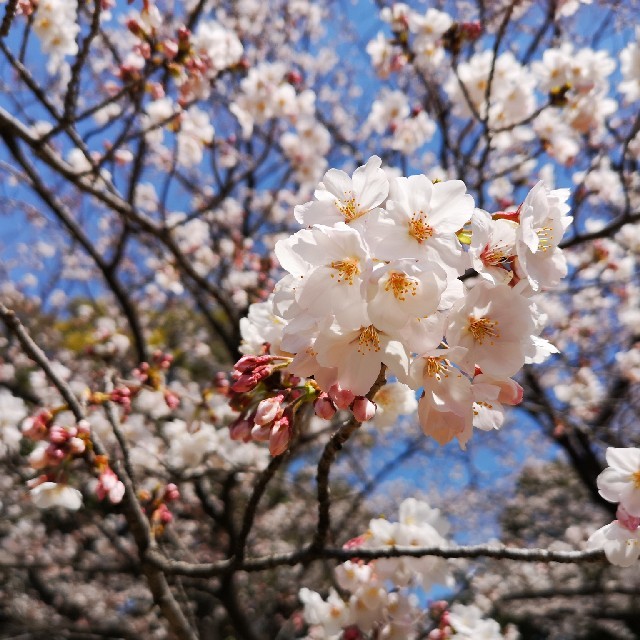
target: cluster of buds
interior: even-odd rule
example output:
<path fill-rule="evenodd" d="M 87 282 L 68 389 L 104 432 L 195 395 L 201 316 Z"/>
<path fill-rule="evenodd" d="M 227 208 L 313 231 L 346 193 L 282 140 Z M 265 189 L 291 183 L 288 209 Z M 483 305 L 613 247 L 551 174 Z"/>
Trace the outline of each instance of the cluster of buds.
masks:
<path fill-rule="evenodd" d="M 48 468 L 52 471 L 47 475 L 47 480 L 51 480 L 50 475 L 55 475 L 57 469 L 84 455 L 89 441 L 89 426 L 87 422 L 81 419 L 76 426 L 63 426 L 54 424 L 55 413 L 45 410 L 32 417 L 26 419 L 23 425 L 23 433 L 24 437 L 34 442 L 40 443 L 29 456 L 29 462 L 34 469 L 39 470 Z"/>
<path fill-rule="evenodd" d="M 429 609 L 429 616 L 437 626 L 429 632 L 428 637 L 427 635 L 428 640 L 448 640 L 452 635 L 453 631 L 450 622 L 450 614 L 448 608 L 449 606 L 447 601 L 443 600 L 439 600 L 430 604 Z"/>
<path fill-rule="evenodd" d="M 232 376 L 234 381 L 230 388 L 230 406 L 240 412 L 240 416 L 230 425 L 230 437 L 234 440 L 268 442 L 270 453 L 275 456 L 284 453 L 288 448 L 293 435 L 294 417 L 295 413 L 302 404 L 315 400 L 318 394 L 317 387 L 311 382 L 302 383 L 300 378 L 280 371 L 292 360 L 285 357 L 269 355 L 244 356 L 236 363 Z"/>
<path fill-rule="evenodd" d="M 96 497 L 100 500 L 107 498 L 113 504 L 119 503 L 124 495 L 125 487 L 110 467 L 107 457 L 102 455 L 92 455 L 93 449 L 90 437 L 90 424 L 85 420 L 81 420 L 74 426 L 54 424 L 55 417 L 66 409 L 62 407 L 52 411 L 44 410 L 24 421 L 23 434 L 25 438 L 37 443 L 28 458 L 31 467 L 41 473 L 27 483 L 34 503 L 41 508 L 60 506 L 75 510 L 82 505 L 81 493 L 68 485 L 68 474 L 72 463 L 79 459 L 85 460 L 98 476 L 98 481 L 95 487 Z"/>
<path fill-rule="evenodd" d="M 371 420 L 375 416 L 376 410 L 376 404 L 364 396 L 357 396 L 347 389 L 344 389 L 337 383 L 330 388 L 328 393 L 321 392 L 314 404 L 314 409 L 317 416 L 328 420 L 332 418 L 338 410 L 345 410 L 350 409 L 357 420 L 363 422 Z"/>
<path fill-rule="evenodd" d="M 158 487 L 153 493 L 146 490 L 139 492 L 139 498 L 152 525 L 152 531 L 154 536 L 158 536 L 162 534 L 166 525 L 173 521 L 173 516 L 167 504 L 176 501 L 180 498 L 180 492 L 178 487 L 174 483 L 170 483 L 163 487 Z"/>
<path fill-rule="evenodd" d="M 121 502 L 125 492 L 125 487 L 118 477 L 109 466 L 107 456 L 96 456 L 95 460 L 97 469 L 99 473 L 98 482 L 95 489 L 96 496 L 101 501 L 107 499 L 113 504 L 117 504 Z"/>

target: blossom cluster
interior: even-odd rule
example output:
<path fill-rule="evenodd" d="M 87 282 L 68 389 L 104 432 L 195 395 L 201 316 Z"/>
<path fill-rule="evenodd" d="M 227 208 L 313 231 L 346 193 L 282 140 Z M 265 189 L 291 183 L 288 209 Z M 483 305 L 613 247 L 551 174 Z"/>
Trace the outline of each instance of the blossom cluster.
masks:
<path fill-rule="evenodd" d="M 522 389 L 512 378 L 526 362 L 541 362 L 556 349 L 540 335 L 545 320 L 532 297 L 537 291 L 557 285 L 568 269 L 558 244 L 571 219 L 568 215 L 567 190 L 548 191 L 542 183 L 536 184 L 516 211 L 491 214 L 476 208 L 462 180 L 433 182 L 425 176 L 389 177 L 376 155 L 351 175 L 335 169 L 329 170 L 315 192 L 315 200 L 295 207 L 295 217 L 306 228 L 277 243 L 274 251 L 287 275 L 279 281 L 268 301 L 253 305 L 241 326 L 245 353 L 263 354 L 266 347 L 273 356 L 287 358 L 286 371 L 302 379 L 309 378 L 325 393 L 337 389 L 351 393 L 350 400 L 368 395 L 382 368 L 414 390 L 424 389 L 417 409 L 423 431 L 442 444 L 456 438 L 464 449 L 474 426 L 486 430 L 500 428 L 504 419 L 503 404 L 516 405 L 522 400 Z M 464 283 L 459 279 L 472 267 L 480 277 Z"/>
<path fill-rule="evenodd" d="M 619 502 L 615 520 L 592 534 L 587 542 L 590 549 L 603 548 L 610 563 L 618 566 L 627 567 L 634 565 L 640 557 L 640 448 L 620 448 L 609 447 L 605 455 L 609 466 L 596 478 L 600 495 L 609 502 Z"/>
<path fill-rule="evenodd" d="M 416 586 L 428 590 L 436 584 L 453 586 L 453 579 L 445 559 L 422 556 L 422 558 L 382 558 L 369 562 L 358 560 L 347 561 L 335 569 L 336 582 L 347 597 L 343 598 L 333 588 L 325 600 L 319 593 L 306 588 L 300 590 L 299 597 L 304 606 L 303 615 L 313 630 L 309 638 L 377 638 L 408 640 L 420 637 L 420 629 L 428 625 L 429 620 L 415 592 Z M 368 532 L 344 544 L 346 549 L 387 549 L 393 546 L 410 547 L 446 546 L 449 526 L 438 509 L 433 509 L 425 502 L 410 498 L 399 504 L 399 522 L 391 522 L 383 517 L 371 519 Z M 483 619 L 478 608 L 456 605 L 448 612 L 444 603 L 436 610 L 432 606 L 431 619 L 436 618 L 438 623 L 428 637 L 434 640 L 478 637 L 475 632 L 483 632 L 482 638 L 497 639 L 505 638 L 495 620 Z"/>

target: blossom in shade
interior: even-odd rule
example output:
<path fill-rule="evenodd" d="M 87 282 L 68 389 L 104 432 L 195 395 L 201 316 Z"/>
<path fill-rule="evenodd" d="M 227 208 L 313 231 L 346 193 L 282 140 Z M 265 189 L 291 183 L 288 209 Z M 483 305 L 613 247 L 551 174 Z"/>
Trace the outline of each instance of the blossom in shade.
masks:
<path fill-rule="evenodd" d="M 65 484 L 48 481 L 39 484 L 30 491 L 32 501 L 38 508 L 45 509 L 59 506 L 71 510 L 78 510 L 82 505 L 82 494 L 77 490 Z"/>

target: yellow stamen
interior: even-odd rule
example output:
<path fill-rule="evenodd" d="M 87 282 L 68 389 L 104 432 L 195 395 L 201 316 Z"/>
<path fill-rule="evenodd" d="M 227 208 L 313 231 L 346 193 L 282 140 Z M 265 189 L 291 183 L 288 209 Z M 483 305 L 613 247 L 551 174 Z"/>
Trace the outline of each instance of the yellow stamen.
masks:
<path fill-rule="evenodd" d="M 493 321 L 484 317 L 477 319 L 470 315 L 468 321 L 468 330 L 476 341 L 482 344 L 487 337 L 491 338 L 490 344 L 494 344 L 492 338 L 499 338 L 500 336 L 498 329 L 497 330 L 498 321 Z"/>
<path fill-rule="evenodd" d="M 388 280 L 385 287 L 385 291 L 391 290 L 396 299 L 400 301 L 406 301 L 406 294 L 416 295 L 418 285 L 414 279 L 410 278 L 405 274 L 401 272 L 390 272 Z"/>
<path fill-rule="evenodd" d="M 352 192 L 345 192 L 342 200 L 335 199 L 335 205 L 345 218 L 345 223 L 348 223 L 362 216 L 364 212 L 359 211 L 360 206 L 356 201 L 355 197 Z"/>
<path fill-rule="evenodd" d="M 448 362 L 446 359 L 438 357 L 427 357 L 423 370 L 423 375 L 425 374 L 430 377 L 434 377 L 438 380 L 440 380 L 442 376 L 448 377 Z"/>
<path fill-rule="evenodd" d="M 378 352 L 380 349 L 380 340 L 378 330 L 372 325 L 367 326 L 369 327 L 362 328 L 358 337 L 358 347 L 357 351 L 363 355 L 364 355 L 365 351 L 371 351 Z"/>
<path fill-rule="evenodd" d="M 361 272 L 359 265 L 359 261 L 355 258 L 349 258 L 344 260 L 335 261 L 330 264 L 331 268 L 335 269 L 338 273 L 338 282 L 346 282 L 352 286 L 354 278 L 360 274 Z M 332 273 L 331 276 L 333 279 L 336 275 Z"/>
<path fill-rule="evenodd" d="M 550 227 L 543 227 L 536 230 L 539 240 L 538 250 L 545 252 L 550 248 L 551 237 L 553 229 Z"/>
<path fill-rule="evenodd" d="M 633 484 L 636 489 L 640 489 L 640 470 L 632 474 L 632 480 Z"/>
<path fill-rule="evenodd" d="M 411 236 L 420 244 L 429 238 L 434 234 L 433 228 L 427 224 L 427 218 L 423 211 L 418 212 L 413 214 L 409 224 L 409 235 Z"/>

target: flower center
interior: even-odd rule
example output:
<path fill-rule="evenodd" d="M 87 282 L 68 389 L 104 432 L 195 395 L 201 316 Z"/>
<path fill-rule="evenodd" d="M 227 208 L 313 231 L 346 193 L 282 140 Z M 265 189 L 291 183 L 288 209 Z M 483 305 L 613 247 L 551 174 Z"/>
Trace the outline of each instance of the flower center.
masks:
<path fill-rule="evenodd" d="M 427 218 L 423 211 L 418 212 L 413 214 L 409 224 L 409 235 L 413 237 L 420 244 L 430 237 L 434 234 L 434 229 L 427 224 L 426 218 Z"/>
<path fill-rule="evenodd" d="M 476 341 L 482 344 L 487 337 L 490 338 L 490 344 L 493 344 L 493 338 L 499 338 L 500 336 L 499 332 L 497 329 L 498 321 L 493 321 L 484 317 L 478 319 L 471 316 L 469 316 L 468 323 L 468 330 Z"/>
<path fill-rule="evenodd" d="M 434 377 L 439 381 L 443 376 L 448 378 L 448 362 L 446 359 L 438 357 L 427 357 L 425 360 L 425 364 L 423 369 L 423 373 L 430 377 Z"/>
<path fill-rule="evenodd" d="M 543 227 L 536 230 L 537 235 L 539 240 L 538 250 L 544 252 L 545 252 L 549 249 L 551 245 L 552 227 Z"/>
<path fill-rule="evenodd" d="M 345 218 L 345 222 L 348 223 L 363 215 L 363 212 L 359 211 L 359 205 L 356 201 L 355 197 L 352 192 L 345 192 L 342 200 L 336 200 L 335 205 Z"/>
<path fill-rule="evenodd" d="M 507 260 L 511 256 L 512 252 L 511 248 L 503 245 L 497 245 L 492 247 L 487 244 L 480 257 L 482 263 L 487 266 L 496 266 Z"/>
<path fill-rule="evenodd" d="M 405 274 L 401 272 L 390 272 L 385 289 L 386 292 L 391 290 L 396 299 L 400 301 L 405 301 L 408 294 L 415 296 L 417 291 L 417 285 L 416 281 Z"/>
<path fill-rule="evenodd" d="M 359 261 L 355 258 L 349 258 L 343 260 L 335 261 L 330 264 L 330 267 L 334 269 L 338 272 L 338 282 L 346 282 L 352 286 L 354 278 L 360 274 L 361 272 L 359 265 Z M 334 278 L 336 274 L 332 273 L 330 277 Z"/>
<path fill-rule="evenodd" d="M 636 489 L 640 489 L 640 470 L 632 474 L 632 482 L 634 486 Z"/>
<path fill-rule="evenodd" d="M 369 327 L 362 328 L 358 337 L 358 352 L 364 355 L 365 351 L 371 351 L 378 352 L 380 349 L 379 331 L 372 325 L 367 326 Z"/>

